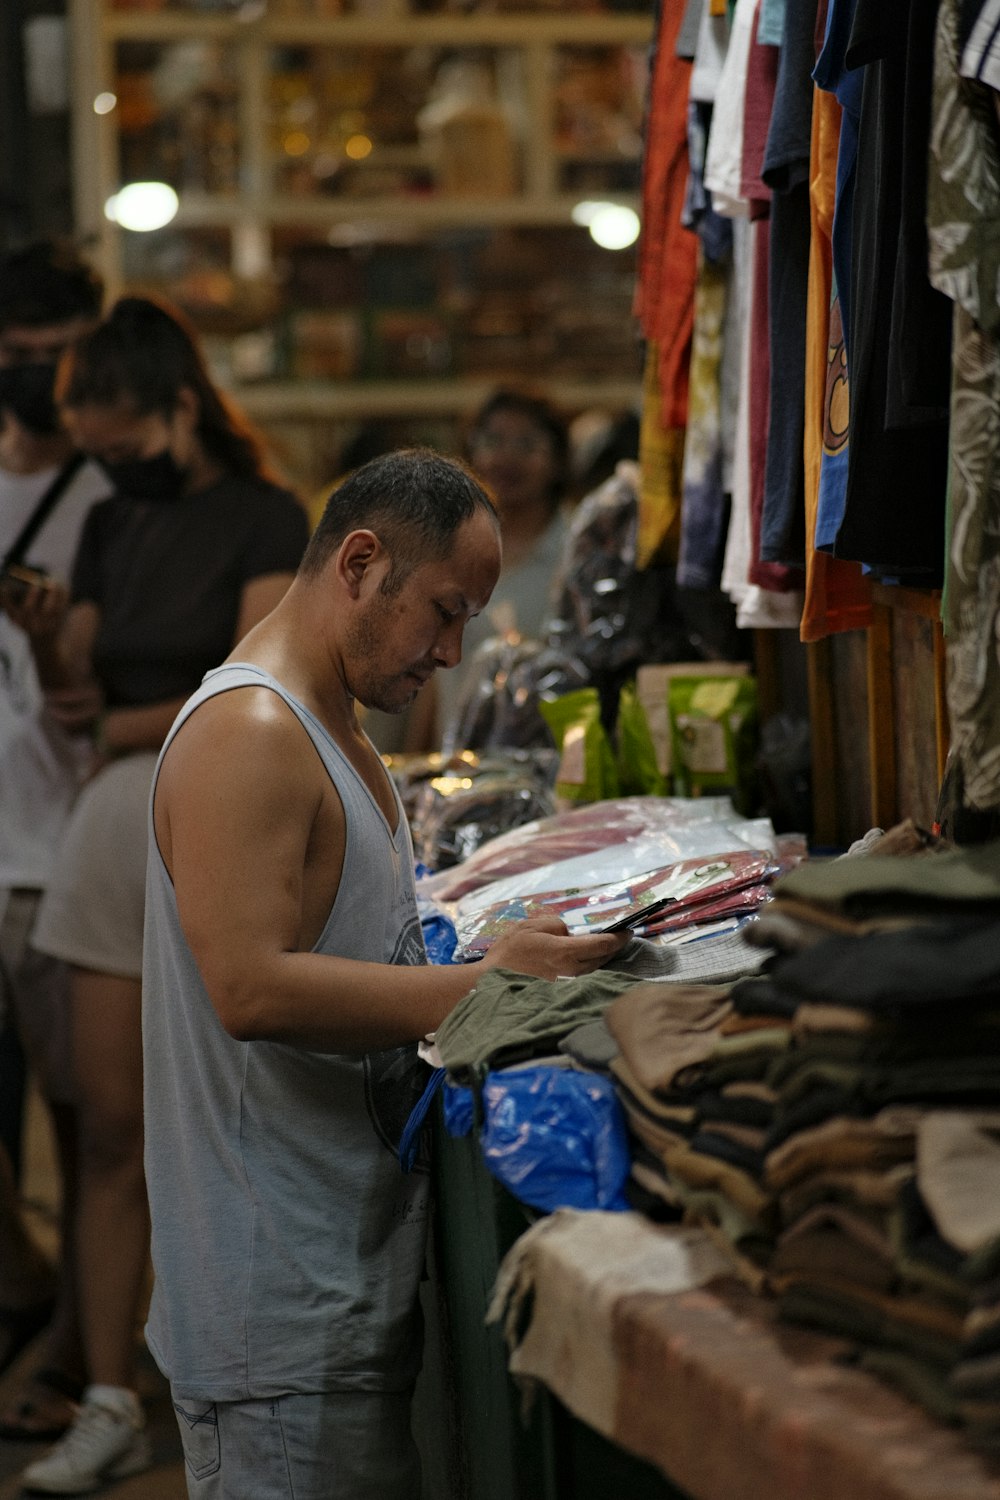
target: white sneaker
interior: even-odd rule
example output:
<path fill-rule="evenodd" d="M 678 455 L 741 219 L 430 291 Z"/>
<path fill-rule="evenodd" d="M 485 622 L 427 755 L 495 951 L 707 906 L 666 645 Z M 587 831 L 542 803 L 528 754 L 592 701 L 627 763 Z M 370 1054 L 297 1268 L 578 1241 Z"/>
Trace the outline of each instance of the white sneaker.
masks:
<path fill-rule="evenodd" d="M 152 1454 L 140 1405 L 132 1393 L 111 1388 L 90 1386 L 86 1389 L 74 1422 L 56 1445 L 43 1457 L 29 1466 L 22 1475 L 23 1489 L 30 1493 L 65 1495 L 90 1493 L 108 1481 L 139 1473 L 152 1464 Z"/>

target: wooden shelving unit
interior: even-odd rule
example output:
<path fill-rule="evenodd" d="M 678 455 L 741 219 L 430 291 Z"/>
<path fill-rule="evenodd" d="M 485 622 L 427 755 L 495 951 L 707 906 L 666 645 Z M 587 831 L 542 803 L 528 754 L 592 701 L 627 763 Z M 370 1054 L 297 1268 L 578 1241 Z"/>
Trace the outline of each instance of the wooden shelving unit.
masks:
<path fill-rule="evenodd" d="M 377 14 L 293 15 L 272 3 L 246 4 L 228 11 L 114 7 L 105 0 L 69 0 L 73 40 L 75 222 L 105 275 L 110 295 L 133 286 L 156 290 L 155 278 L 134 271 L 137 249 L 127 232 L 105 217 L 104 204 L 122 185 L 123 162 L 136 112 L 123 71 L 163 55 L 174 87 L 183 91 L 183 69 L 206 55 L 218 59 L 228 92 L 221 106 L 235 120 L 231 180 L 224 190 L 208 191 L 178 182 L 179 210 L 167 233 L 180 243 L 212 237 L 213 252 L 226 259 L 218 280 L 231 275 L 237 314 L 241 287 L 274 284 L 290 242 L 364 247 L 545 231 L 586 235 L 571 228 L 573 207 L 584 197 L 637 206 L 639 126 L 621 148 L 597 139 L 576 145 L 558 132 L 560 70 L 568 60 L 618 56 L 637 63 L 651 39 L 652 19 L 642 14 L 562 11 L 411 13 L 400 0 L 381 6 Z M 283 58 L 309 68 L 356 56 L 376 75 L 382 49 L 387 59 L 477 57 L 493 67 L 516 133 L 518 178 L 514 191 L 460 196 L 436 190 L 423 142 L 378 141 L 365 167 L 351 164 L 353 191 L 288 191 L 283 176 L 290 168 L 275 146 L 275 98 Z M 321 381 L 295 378 L 292 369 L 259 370 L 257 379 L 238 386 L 241 402 L 263 423 L 347 422 L 414 415 L 453 418 L 463 413 L 505 373 L 493 365 L 479 369 L 456 360 L 452 369 L 377 380 L 368 369 Z M 569 409 L 600 405 L 620 408 L 638 399 L 638 348 L 633 370 L 609 353 L 603 372 L 599 356 L 575 376 L 561 359 L 559 374 L 524 359 L 508 375 L 535 376 Z M 417 179 L 416 189 L 380 191 L 369 170 Z M 583 314 L 599 300 L 581 272 L 578 300 Z M 100 115 L 92 105 L 100 94 L 120 95 L 117 106 Z M 153 149 L 148 175 L 170 180 L 168 164 L 158 171 Z M 631 273 L 632 257 L 619 251 L 618 274 Z M 259 316 L 264 331 L 277 315 L 269 308 Z M 611 185 L 587 192 L 588 176 Z M 218 349 L 227 332 L 208 327 Z M 162 291 L 182 301 L 168 281 Z M 613 178 L 630 178 L 624 189 Z"/>

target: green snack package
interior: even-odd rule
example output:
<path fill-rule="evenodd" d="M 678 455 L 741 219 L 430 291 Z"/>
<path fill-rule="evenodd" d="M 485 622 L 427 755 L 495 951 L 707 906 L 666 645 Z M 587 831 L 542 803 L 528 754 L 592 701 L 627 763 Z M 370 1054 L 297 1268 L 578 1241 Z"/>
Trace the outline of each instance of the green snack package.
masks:
<path fill-rule="evenodd" d="M 600 705 L 597 689 L 583 688 L 549 702 L 539 702 L 539 708 L 554 737 L 561 756 L 555 789 L 557 796 L 569 802 L 585 803 L 612 797 L 618 794 L 618 779 L 613 754 L 600 717 Z"/>
<path fill-rule="evenodd" d="M 644 707 L 638 696 L 635 683 L 626 683 L 620 693 L 616 728 L 617 763 L 621 795 L 667 795 L 669 782 L 659 769 L 654 742 Z"/>
<path fill-rule="evenodd" d="M 753 677 L 692 676 L 672 678 L 668 688 L 672 739 L 672 759 L 675 794 L 691 796 L 730 791 L 737 806 L 746 812 L 752 803 L 757 730 L 757 683 Z"/>

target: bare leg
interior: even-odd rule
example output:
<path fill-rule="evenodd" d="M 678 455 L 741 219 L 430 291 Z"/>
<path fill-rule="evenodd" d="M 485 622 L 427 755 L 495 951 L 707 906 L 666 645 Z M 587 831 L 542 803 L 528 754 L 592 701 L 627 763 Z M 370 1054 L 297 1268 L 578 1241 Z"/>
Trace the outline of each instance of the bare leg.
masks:
<path fill-rule="evenodd" d="M 135 1327 L 148 1256 L 148 1209 L 143 1171 L 141 989 L 140 981 L 73 968 L 72 977 L 74 1060 L 79 1091 L 80 1167 L 76 1241 L 79 1282 L 79 1310 L 90 1383 L 134 1388 Z"/>
<path fill-rule="evenodd" d="M 76 1106 L 49 1100 L 48 1106 L 51 1117 L 61 1181 L 60 1220 L 60 1255 L 56 1303 L 42 1348 L 42 1362 L 68 1375 L 83 1377 L 85 1373 L 77 1301 L 78 1280 L 76 1234 L 79 1167 L 78 1123 Z"/>

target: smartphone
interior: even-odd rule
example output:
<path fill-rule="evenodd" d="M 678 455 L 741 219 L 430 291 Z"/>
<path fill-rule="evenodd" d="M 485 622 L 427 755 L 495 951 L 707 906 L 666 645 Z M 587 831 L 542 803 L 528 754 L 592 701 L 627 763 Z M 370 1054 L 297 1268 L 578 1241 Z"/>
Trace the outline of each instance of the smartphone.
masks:
<path fill-rule="evenodd" d="M 586 932 L 609 933 L 632 929 L 641 926 L 672 905 L 676 904 L 677 897 L 662 897 L 643 907 L 629 911 L 603 927 L 585 929 Z"/>
<path fill-rule="evenodd" d="M 31 588 L 49 583 L 49 575 L 40 569 L 21 564 L 10 563 L 0 573 L 0 594 L 15 604 L 20 603 L 26 596 Z"/>

